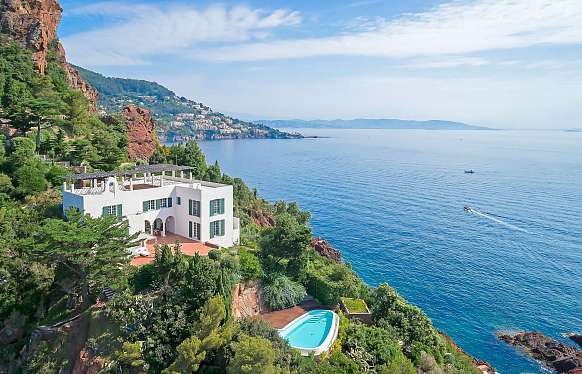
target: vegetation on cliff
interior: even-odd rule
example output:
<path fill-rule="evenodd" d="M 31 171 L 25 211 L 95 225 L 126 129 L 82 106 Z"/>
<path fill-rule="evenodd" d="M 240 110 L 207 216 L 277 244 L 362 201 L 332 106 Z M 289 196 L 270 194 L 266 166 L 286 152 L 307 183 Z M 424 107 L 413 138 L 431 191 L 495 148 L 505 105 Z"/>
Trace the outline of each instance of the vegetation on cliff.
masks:
<path fill-rule="evenodd" d="M 99 93 L 99 105 L 106 110 L 112 112 L 118 112 L 127 105 L 135 104 L 150 110 L 158 123 L 158 134 L 161 139 L 167 141 L 175 141 L 223 139 L 253 138 L 297 138 L 301 135 L 286 133 L 262 124 L 247 122 L 214 111 L 206 105 L 179 96 L 159 83 L 142 80 L 107 77 L 83 68 L 75 66 L 83 78 L 91 84 Z"/>
<path fill-rule="evenodd" d="M 2 136 L 0 154 L 0 371 L 53 373 L 65 368 L 79 372 L 146 372 L 179 373 L 199 372 L 396 373 L 458 373 L 475 372 L 468 357 L 453 350 L 420 309 L 409 304 L 387 285 L 370 288 L 347 265 L 324 258 L 311 247 L 310 215 L 293 203 L 268 203 L 240 179 L 223 174 L 218 164 L 208 165 L 197 143 L 157 147 L 149 162 L 167 162 L 193 166 L 197 178 L 234 185 L 235 212 L 241 219 L 241 247 L 212 251 L 208 257 L 190 257 L 174 252 L 167 246 L 158 247 L 154 263 L 138 268 L 129 265 L 126 250 L 135 239 L 127 234 L 126 224 L 109 217 L 94 219 L 69 212 L 66 219 L 61 212 L 60 178 L 71 170 L 57 165 L 59 160 L 100 170 L 120 169 L 127 166 L 127 128 L 124 121 L 113 117 L 99 117 L 89 112 L 87 101 L 80 92 L 70 89 L 59 64 L 48 62 L 46 76 L 35 74 L 30 53 L 11 43 L 0 47 L 0 101 L 3 118 L 8 119 L 7 136 Z M 260 281 L 271 295 L 273 308 L 295 305 L 305 292 L 333 308 L 343 297 L 362 298 L 372 310 L 373 322 L 369 327 L 342 317 L 339 336 L 331 352 L 318 359 L 301 356 L 263 322 L 248 319 L 234 320 L 231 311 L 233 286 L 242 281 Z M 261 214 L 269 217 L 270 226 L 258 226 L 254 218 Z M 109 299 L 101 295 L 106 286 L 114 291 Z"/>

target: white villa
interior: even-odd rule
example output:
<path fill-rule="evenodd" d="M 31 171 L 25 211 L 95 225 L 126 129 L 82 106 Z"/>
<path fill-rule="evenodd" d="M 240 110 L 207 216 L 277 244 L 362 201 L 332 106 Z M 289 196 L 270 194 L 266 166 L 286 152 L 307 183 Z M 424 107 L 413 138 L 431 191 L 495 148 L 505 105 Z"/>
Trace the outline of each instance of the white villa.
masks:
<path fill-rule="evenodd" d="M 192 178 L 191 167 L 160 164 L 138 167 L 134 170 L 77 174 L 69 176 L 69 181 L 63 184 L 63 209 L 65 213 L 69 208 L 74 207 L 93 217 L 100 217 L 104 215 L 112 215 L 128 219 L 130 234 L 139 233 L 142 241 L 159 236 L 165 236 L 170 233 L 216 247 L 230 247 L 239 242 L 239 219 L 233 216 L 233 186 L 196 180 Z"/>

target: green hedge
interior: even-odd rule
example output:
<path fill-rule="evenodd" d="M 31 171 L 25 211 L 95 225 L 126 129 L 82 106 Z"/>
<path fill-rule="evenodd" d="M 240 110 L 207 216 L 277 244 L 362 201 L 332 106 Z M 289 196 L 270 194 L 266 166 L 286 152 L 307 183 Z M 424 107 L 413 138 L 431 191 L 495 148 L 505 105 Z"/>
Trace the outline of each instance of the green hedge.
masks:
<path fill-rule="evenodd" d="M 315 263 L 311 263 L 307 270 L 302 277 L 302 281 L 306 288 L 308 293 L 325 305 L 334 305 L 339 303 L 342 297 L 361 298 L 365 292 L 366 286 L 353 272 L 349 266 L 343 264 L 339 265 L 331 262 L 321 261 Z"/>
<path fill-rule="evenodd" d="M 330 282 L 324 277 L 316 274 L 307 274 L 306 287 L 308 293 L 317 299 L 322 303 L 326 305 L 332 305 L 338 303 L 342 294 L 342 290 L 339 284 Z"/>

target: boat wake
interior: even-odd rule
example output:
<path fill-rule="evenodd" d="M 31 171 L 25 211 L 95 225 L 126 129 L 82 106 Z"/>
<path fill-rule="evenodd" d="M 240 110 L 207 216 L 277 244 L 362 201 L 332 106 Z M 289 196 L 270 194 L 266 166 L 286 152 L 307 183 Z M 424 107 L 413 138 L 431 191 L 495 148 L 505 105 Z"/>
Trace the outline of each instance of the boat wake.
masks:
<path fill-rule="evenodd" d="M 518 231 L 529 233 L 528 231 L 519 227 L 509 223 L 485 213 L 479 211 L 473 208 L 469 208 L 467 211 L 474 214 L 492 221 L 512 229 Z"/>

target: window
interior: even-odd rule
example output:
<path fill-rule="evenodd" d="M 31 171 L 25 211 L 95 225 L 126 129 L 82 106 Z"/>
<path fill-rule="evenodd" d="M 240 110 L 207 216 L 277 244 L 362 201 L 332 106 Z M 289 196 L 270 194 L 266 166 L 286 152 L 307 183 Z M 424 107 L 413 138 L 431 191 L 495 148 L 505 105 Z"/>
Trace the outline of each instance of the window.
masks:
<path fill-rule="evenodd" d="M 171 207 L 172 207 L 172 198 L 165 198 L 161 199 L 153 200 L 148 200 L 143 202 L 143 211 L 146 212 L 150 210 L 158 210 L 162 208 Z"/>
<path fill-rule="evenodd" d="M 176 197 L 176 201 L 177 205 L 181 205 L 181 197 Z"/>
<path fill-rule="evenodd" d="M 189 215 L 193 216 L 200 217 L 200 201 L 192 200 L 189 199 Z"/>
<path fill-rule="evenodd" d="M 220 214 L 224 214 L 224 200 L 223 198 L 221 199 L 210 200 L 210 216 L 212 216 Z"/>
<path fill-rule="evenodd" d="M 225 234 L 225 220 L 216 220 L 218 221 L 214 221 L 210 222 L 210 238 L 213 238 L 219 236 L 224 236 Z"/>
<path fill-rule="evenodd" d="M 111 205 L 113 206 L 109 206 L 103 207 L 103 215 L 106 216 L 113 215 L 117 215 L 117 205 Z"/>
<path fill-rule="evenodd" d="M 200 224 L 195 222 L 189 221 L 189 237 L 193 239 L 200 240 Z"/>
<path fill-rule="evenodd" d="M 117 216 L 120 220 L 122 216 L 122 206 L 123 205 L 119 204 L 118 205 L 106 206 L 103 207 L 102 211 L 102 215 L 103 217 L 112 216 Z"/>

